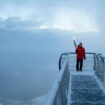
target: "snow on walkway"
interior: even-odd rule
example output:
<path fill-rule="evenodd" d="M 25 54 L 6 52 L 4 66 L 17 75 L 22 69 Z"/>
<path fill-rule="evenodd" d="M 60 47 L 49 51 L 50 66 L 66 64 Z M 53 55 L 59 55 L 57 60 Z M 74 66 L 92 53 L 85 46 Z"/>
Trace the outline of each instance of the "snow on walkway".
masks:
<path fill-rule="evenodd" d="M 71 75 L 71 84 L 70 82 L 71 87 L 69 88 L 71 88 L 70 93 L 71 91 L 70 101 L 70 105 L 105 105 L 105 94 L 102 87 L 103 87 L 101 83 L 97 78 L 95 75 L 95 72 L 91 70 L 83 70 L 85 71 L 80 72 L 82 71 L 76 72 L 78 71 L 70 71 Z"/>

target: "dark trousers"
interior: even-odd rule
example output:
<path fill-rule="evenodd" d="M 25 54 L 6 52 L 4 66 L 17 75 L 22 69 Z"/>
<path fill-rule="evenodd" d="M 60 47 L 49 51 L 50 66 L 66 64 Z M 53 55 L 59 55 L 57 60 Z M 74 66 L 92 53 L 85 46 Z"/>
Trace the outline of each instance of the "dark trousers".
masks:
<path fill-rule="evenodd" d="M 84 60 L 77 59 L 76 70 L 78 71 L 82 71 L 83 61 Z"/>

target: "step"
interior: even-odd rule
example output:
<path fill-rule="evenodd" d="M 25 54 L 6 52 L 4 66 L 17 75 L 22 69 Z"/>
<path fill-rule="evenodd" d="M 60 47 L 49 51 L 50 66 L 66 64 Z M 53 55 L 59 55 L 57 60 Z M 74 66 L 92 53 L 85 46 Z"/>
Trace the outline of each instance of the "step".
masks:
<path fill-rule="evenodd" d="M 69 105 L 105 105 L 105 92 L 104 94 L 100 87 L 93 75 L 71 75 L 71 104 Z"/>
<path fill-rule="evenodd" d="M 105 105 L 105 103 L 101 103 L 93 102 L 73 102 L 69 105 Z"/>

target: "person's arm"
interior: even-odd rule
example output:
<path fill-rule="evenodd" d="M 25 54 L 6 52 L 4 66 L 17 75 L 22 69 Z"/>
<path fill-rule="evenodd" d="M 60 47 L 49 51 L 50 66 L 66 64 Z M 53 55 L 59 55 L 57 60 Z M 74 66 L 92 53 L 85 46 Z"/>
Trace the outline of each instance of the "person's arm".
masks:
<path fill-rule="evenodd" d="M 77 47 L 76 41 L 74 40 L 73 40 L 75 48 Z"/>

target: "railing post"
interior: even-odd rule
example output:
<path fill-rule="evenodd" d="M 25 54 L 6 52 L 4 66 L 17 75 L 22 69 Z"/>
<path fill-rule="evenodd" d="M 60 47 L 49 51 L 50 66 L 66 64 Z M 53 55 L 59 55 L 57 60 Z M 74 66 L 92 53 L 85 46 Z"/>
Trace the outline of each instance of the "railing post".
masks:
<path fill-rule="evenodd" d="M 94 65 L 93 70 L 96 70 L 96 53 L 94 53 Z"/>
<path fill-rule="evenodd" d="M 100 79 L 104 86 L 105 86 L 105 59 L 104 61 L 105 58 L 101 55 L 103 54 L 97 54 L 96 57 L 96 72 L 95 73 L 99 79 Z"/>
<path fill-rule="evenodd" d="M 59 59 L 59 72 L 61 70 L 61 66 L 62 54 L 61 55 Z"/>

